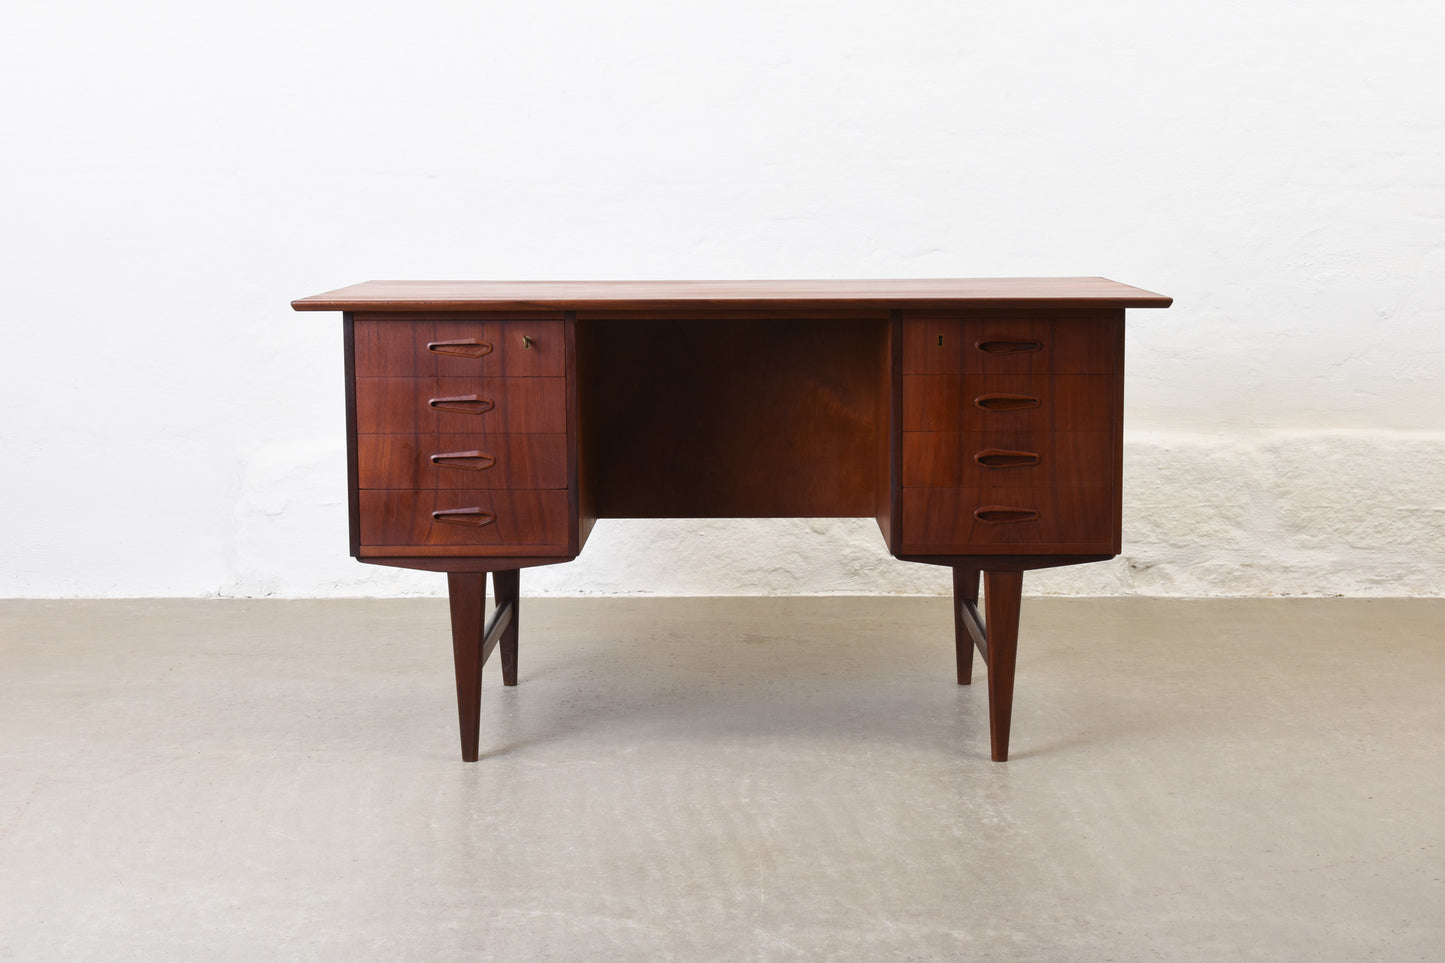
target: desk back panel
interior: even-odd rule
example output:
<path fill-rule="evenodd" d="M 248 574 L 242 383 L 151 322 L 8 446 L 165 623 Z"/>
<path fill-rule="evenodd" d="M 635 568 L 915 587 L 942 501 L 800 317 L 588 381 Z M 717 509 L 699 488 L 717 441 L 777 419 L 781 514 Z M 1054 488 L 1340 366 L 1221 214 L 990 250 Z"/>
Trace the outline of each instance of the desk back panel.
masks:
<path fill-rule="evenodd" d="M 889 389 L 877 357 L 889 325 L 887 318 L 793 318 L 783 321 L 752 319 L 630 320 L 578 321 L 577 340 L 583 482 L 599 517 L 869 517 L 876 515 L 879 462 L 888 425 L 879 421 Z"/>

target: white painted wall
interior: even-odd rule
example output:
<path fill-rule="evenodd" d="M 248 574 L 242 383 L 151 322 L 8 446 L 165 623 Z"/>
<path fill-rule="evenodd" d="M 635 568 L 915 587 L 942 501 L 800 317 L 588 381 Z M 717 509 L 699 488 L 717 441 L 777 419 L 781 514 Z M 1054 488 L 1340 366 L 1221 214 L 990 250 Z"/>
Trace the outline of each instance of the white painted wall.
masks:
<path fill-rule="evenodd" d="M 360 566 L 346 558 L 339 318 L 291 313 L 288 300 L 367 278 L 605 278 L 1104 275 L 1174 295 L 1175 308 L 1130 314 L 1125 557 L 1106 565 L 1030 576 L 1032 591 L 1171 594 L 1441 594 L 1445 583 L 1445 86 L 1440 65 L 1445 8 L 1428 2 L 907 2 L 313 2 L 64 4 L 17 0 L 0 35 L 2 342 L 0 353 L 0 596 L 432 593 L 441 578 Z M 872 522 L 603 523 L 577 564 L 527 574 L 527 592 L 689 594 L 943 591 L 942 572 L 888 560 Z"/>

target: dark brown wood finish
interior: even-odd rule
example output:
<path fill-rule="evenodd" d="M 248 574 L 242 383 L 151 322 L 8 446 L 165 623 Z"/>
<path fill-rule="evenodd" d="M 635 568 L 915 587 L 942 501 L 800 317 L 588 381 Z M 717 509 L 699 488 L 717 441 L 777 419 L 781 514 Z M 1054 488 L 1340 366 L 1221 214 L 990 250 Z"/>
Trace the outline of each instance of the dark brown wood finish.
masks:
<path fill-rule="evenodd" d="M 990 571 L 985 574 L 985 592 L 988 683 L 991 751 L 993 762 L 1006 761 L 1008 757 L 1022 586 L 1022 572 Z"/>
<path fill-rule="evenodd" d="M 429 555 L 375 555 L 358 557 L 357 561 L 366 564 L 442 573 L 463 572 L 484 574 L 499 570 L 518 569 L 558 564 L 573 560 L 576 555 L 530 556 L 486 555 L 468 556 L 458 556 L 443 548 L 439 554 Z M 418 551 L 413 547 L 405 547 L 408 552 Z M 399 552 L 404 547 L 396 547 Z"/>
<path fill-rule="evenodd" d="M 598 517 L 874 516 L 896 558 L 953 567 L 957 682 L 970 683 L 974 647 L 988 668 L 992 757 L 1007 759 L 1023 570 L 1107 559 L 1118 552 L 1121 510 L 1124 308 L 1168 306 L 1171 299 L 1100 278 L 893 281 L 629 282 L 370 282 L 292 303 L 297 310 L 343 310 L 344 314 L 351 549 L 364 562 L 449 573 L 463 756 L 476 759 L 481 667 L 492 647 L 501 644 L 504 684 L 517 684 L 519 569 L 575 558 Z M 482 627 L 487 572 L 499 602 L 491 624 Z M 987 620 L 977 610 L 979 573 L 985 581 Z"/>
<path fill-rule="evenodd" d="M 365 434 L 358 436 L 359 484 L 360 489 L 451 489 L 456 488 L 567 489 L 569 485 L 568 434 Z"/>
<path fill-rule="evenodd" d="M 464 761 L 475 761 L 478 757 L 479 721 L 483 660 L 481 656 L 484 637 L 485 590 L 486 573 L 449 573 L 448 580 L 451 625 L 455 670 L 455 682 L 462 756 Z"/>
<path fill-rule="evenodd" d="M 515 569 L 493 571 L 492 578 L 497 610 L 510 609 L 511 615 L 499 637 L 501 662 L 504 686 L 517 686 L 520 593 L 519 588 L 519 571 Z"/>
<path fill-rule="evenodd" d="M 1111 525 L 1113 488 L 1109 487 L 1077 488 L 1042 487 L 1038 488 L 992 488 L 966 489 L 916 488 L 903 490 L 903 554 L 963 554 L 972 549 L 1004 554 L 1112 554 L 1114 535 Z M 1035 514 L 1015 520 L 998 510 L 1013 509 Z"/>
<path fill-rule="evenodd" d="M 939 554 L 919 555 L 896 552 L 895 557 L 901 561 L 955 568 L 960 566 L 982 570 L 1027 572 L 1035 570 L 1111 560 L 1115 554 L 1008 555 L 988 554 L 954 555 Z"/>
<path fill-rule="evenodd" d="M 904 374 L 999 374 L 1004 375 L 1115 374 L 1114 327 L 1123 322 L 1119 312 L 1107 309 L 1085 309 L 1069 312 L 1039 308 L 1023 313 L 1016 311 L 983 311 L 970 318 L 912 319 L 905 324 Z"/>
<path fill-rule="evenodd" d="M 569 513 L 576 523 L 572 526 L 570 549 L 573 554 L 580 552 L 597 520 L 595 487 L 591 471 L 584 468 L 584 438 L 588 435 L 583 426 L 583 411 L 580 401 L 580 386 L 583 374 L 590 363 L 580 359 L 577 350 L 577 325 L 575 312 L 566 312 L 565 317 L 566 369 L 570 374 L 567 380 L 568 487 Z"/>
<path fill-rule="evenodd" d="M 291 302 L 297 311 L 409 312 L 444 313 L 485 311 L 495 313 L 547 311 L 608 312 L 620 317 L 653 316 L 684 318 L 732 312 L 736 317 L 756 313 L 778 318 L 796 311 L 821 311 L 826 316 L 842 316 L 851 309 L 882 313 L 899 308 L 944 317 L 961 310 L 983 308 L 1169 307 L 1173 299 L 1097 276 L 1070 278 L 688 281 L 370 281 Z"/>
<path fill-rule="evenodd" d="M 877 497 L 880 509 L 888 514 L 878 516 L 878 522 L 889 551 L 894 554 L 901 550 L 903 435 L 902 425 L 903 397 L 901 370 L 903 347 L 903 325 L 900 311 L 894 309 L 891 313 L 886 340 L 886 349 L 882 367 L 882 383 L 879 393 L 886 396 L 886 408 L 881 411 L 877 430 L 882 436 L 880 447 L 883 456 L 877 483 L 883 487 Z"/>
<path fill-rule="evenodd" d="M 376 491 L 364 489 L 360 494 L 361 516 L 361 551 L 363 555 L 401 555 L 408 546 L 416 554 L 569 555 L 569 502 L 565 491 L 457 490 Z"/>
<path fill-rule="evenodd" d="M 797 320 L 784 324 L 746 320 L 679 323 L 671 321 L 614 321 L 580 330 L 579 352 L 586 367 L 579 380 L 580 401 L 593 435 L 588 455 L 597 513 L 602 517 L 868 517 L 876 512 L 879 390 L 876 347 L 886 322 L 882 318 L 822 321 Z"/>
<path fill-rule="evenodd" d="M 1113 481 L 1112 524 L 1114 535 L 1113 554 L 1119 554 L 1122 546 L 1122 502 L 1123 468 L 1125 346 L 1124 312 L 1119 309 L 1113 335 L 1115 346 L 1115 369 L 1112 430 L 1113 436 L 1112 450 L 1113 458 L 1112 470 L 1109 474 Z"/>
<path fill-rule="evenodd" d="M 958 685 L 969 685 L 972 680 L 972 658 L 975 645 L 984 638 L 982 626 L 978 625 L 977 608 L 980 573 L 979 569 L 955 565 L 952 570 L 953 578 L 953 602 L 955 626 L 955 644 Z"/>
<path fill-rule="evenodd" d="M 358 557 L 360 550 L 359 466 L 355 365 L 354 319 L 351 313 L 343 313 L 344 393 L 347 452 L 349 555 Z"/>
<path fill-rule="evenodd" d="M 448 378 L 357 378 L 356 387 L 359 432 L 381 434 L 522 433 L 555 434 L 567 431 L 566 378 Z"/>
<path fill-rule="evenodd" d="M 1081 374 L 1042 377 L 1022 375 L 904 375 L 904 430 L 983 433 L 1009 431 L 1110 431 L 1113 424 L 1114 375 Z"/>
<path fill-rule="evenodd" d="M 1111 477 L 1114 456 L 1113 431 L 1083 432 L 903 432 L 902 485 L 919 488 L 1092 487 Z"/>
<path fill-rule="evenodd" d="M 365 314 L 356 317 L 356 375 L 365 378 L 444 378 L 485 376 L 498 377 L 560 377 L 565 375 L 565 341 L 562 320 L 516 318 L 507 320 L 462 319 L 431 321 L 416 320 L 402 324 L 385 315 Z"/>
<path fill-rule="evenodd" d="M 464 761 L 476 761 L 479 753 L 479 722 L 483 667 L 496 645 L 510 634 L 512 677 L 515 685 L 517 584 L 517 572 L 496 572 L 493 577 L 497 604 L 490 622 L 484 622 L 486 593 L 486 573 L 448 573 L 448 584 L 462 757 Z M 507 672 L 504 654 L 504 677 Z"/>

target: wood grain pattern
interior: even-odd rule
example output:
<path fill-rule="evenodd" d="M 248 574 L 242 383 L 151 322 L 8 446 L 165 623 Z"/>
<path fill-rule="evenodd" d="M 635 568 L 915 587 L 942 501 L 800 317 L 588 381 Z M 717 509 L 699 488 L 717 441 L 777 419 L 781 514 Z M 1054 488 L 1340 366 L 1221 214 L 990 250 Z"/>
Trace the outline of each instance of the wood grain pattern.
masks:
<path fill-rule="evenodd" d="M 566 491 L 507 491 L 485 490 L 413 491 L 360 491 L 362 546 L 447 547 L 472 550 L 471 554 L 561 554 L 567 550 L 569 530 L 568 504 Z M 494 523 L 483 526 L 438 523 L 433 513 L 451 511 L 474 508 L 497 516 Z"/>
<path fill-rule="evenodd" d="M 903 455 L 902 486 L 908 488 L 1092 487 L 1108 483 L 1112 476 L 1112 432 L 976 432 L 903 432 Z M 978 462 L 978 453 L 989 450 L 1030 452 L 1038 454 L 1038 464 L 992 468 Z"/>
<path fill-rule="evenodd" d="M 983 433 L 1009 431 L 1054 432 L 1110 431 L 1114 424 L 1114 375 L 1057 375 L 1046 377 L 1019 375 L 941 375 L 903 375 L 903 430 Z M 977 399 L 990 395 L 1010 395 L 1038 397 L 1038 406 L 991 410 L 978 406 Z"/>
<path fill-rule="evenodd" d="M 589 480 L 585 482 L 582 467 L 582 414 L 580 408 L 580 385 L 577 348 L 577 323 L 574 315 L 570 312 L 564 315 L 566 366 L 568 372 L 566 402 L 568 449 L 568 480 L 567 484 L 569 516 L 576 520 L 571 533 L 570 550 L 574 553 L 580 552 L 589 537 L 597 519 L 595 501 Z"/>
<path fill-rule="evenodd" d="M 561 320 L 511 320 L 507 321 L 455 320 L 400 321 L 383 316 L 362 316 L 355 318 L 356 372 L 358 377 L 559 377 L 565 375 L 565 344 Z M 476 357 L 446 352 L 464 350 L 461 344 L 448 348 L 448 343 L 476 341 L 487 352 Z"/>
<path fill-rule="evenodd" d="M 1083 487 L 1075 488 L 982 488 L 904 489 L 903 494 L 903 552 L 909 554 L 979 554 L 1015 552 L 1037 554 L 1090 553 L 1117 553 L 1112 526 L 1114 489 L 1110 487 Z M 990 524 L 974 516 L 976 511 L 987 506 L 1038 511 L 1039 517 L 1032 521 Z"/>
<path fill-rule="evenodd" d="M 904 306 L 924 310 L 1028 304 L 1034 307 L 1169 307 L 1171 298 L 1099 277 L 1067 278 L 918 279 L 902 280 L 606 281 L 370 281 L 291 302 L 297 311 L 497 311 L 559 310 L 628 312 L 631 316 L 673 316 L 715 307 L 738 311 L 761 310 L 779 314 L 794 308 L 823 308 L 839 312 L 846 307 L 864 307 L 884 312 Z"/>
<path fill-rule="evenodd" d="M 876 352 L 885 322 L 865 320 L 798 321 L 784 325 L 751 321 L 678 324 L 643 321 L 578 327 L 580 408 L 585 412 L 584 466 L 598 517 L 870 517 L 876 510 L 879 372 Z"/>
<path fill-rule="evenodd" d="M 1041 311 L 1020 317 L 1008 313 L 961 319 L 914 319 L 905 321 L 903 373 L 908 374 L 1115 374 L 1115 329 L 1123 323 L 1121 310 L 1087 310 L 1064 313 Z M 1038 343 L 1039 351 L 988 350 L 1012 343 Z"/>
<path fill-rule="evenodd" d="M 566 434 L 439 434 L 419 435 L 361 434 L 358 439 L 359 479 L 360 489 L 473 489 L 496 488 L 531 489 L 565 489 L 568 483 L 567 440 Z M 433 462 L 433 457 L 475 451 L 493 459 L 489 467 L 475 468 L 486 463 L 486 459 L 445 459 Z"/>
<path fill-rule="evenodd" d="M 356 385 L 358 432 L 365 434 L 555 434 L 567 432 L 566 378 L 522 378 L 512 379 L 479 377 L 475 378 L 357 378 Z M 493 405 L 490 409 L 472 413 L 428 407 L 431 400 L 473 397 Z"/>

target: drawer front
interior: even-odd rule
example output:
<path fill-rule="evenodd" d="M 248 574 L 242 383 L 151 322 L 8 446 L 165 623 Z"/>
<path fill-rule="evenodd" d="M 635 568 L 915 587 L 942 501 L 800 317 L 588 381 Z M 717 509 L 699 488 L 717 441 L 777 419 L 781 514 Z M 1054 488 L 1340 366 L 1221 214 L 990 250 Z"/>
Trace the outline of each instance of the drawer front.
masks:
<path fill-rule="evenodd" d="M 362 434 L 358 436 L 358 482 L 361 489 L 566 489 L 568 481 L 566 436 L 562 434 L 428 434 L 424 435 Z"/>
<path fill-rule="evenodd" d="M 1112 487 L 1081 488 L 915 488 L 902 491 L 903 553 L 934 554 L 1018 553 L 1116 553 L 1114 526 L 1116 496 Z"/>
<path fill-rule="evenodd" d="M 360 491 L 360 535 L 362 547 L 419 547 L 440 546 L 475 549 L 465 554 L 564 554 L 568 543 L 569 515 L 567 491 L 503 491 L 478 489 L 433 491 Z"/>
<path fill-rule="evenodd" d="M 559 377 L 565 375 L 564 322 L 554 320 L 452 321 L 410 321 L 361 318 L 354 320 L 355 371 L 358 377 Z"/>
<path fill-rule="evenodd" d="M 566 378 L 442 378 L 420 379 L 394 378 L 356 378 L 357 431 L 361 434 L 566 433 Z"/>
<path fill-rule="evenodd" d="M 947 432 L 905 432 L 903 436 L 902 485 L 906 488 L 1003 488 L 1086 487 L 1112 484 L 1113 473 L 1112 432 L 986 432 L 974 434 Z"/>
<path fill-rule="evenodd" d="M 903 370 L 905 374 L 943 373 L 992 374 L 1114 374 L 1118 369 L 1120 319 L 1113 312 L 1087 312 L 1044 319 L 1010 317 L 931 320 L 908 320 L 904 322 Z"/>
<path fill-rule="evenodd" d="M 1078 375 L 1026 376 L 945 374 L 941 375 L 904 375 L 903 431 L 989 432 L 1002 431 L 1057 432 L 1088 432 L 1109 431 L 1113 428 L 1114 375 Z"/>

